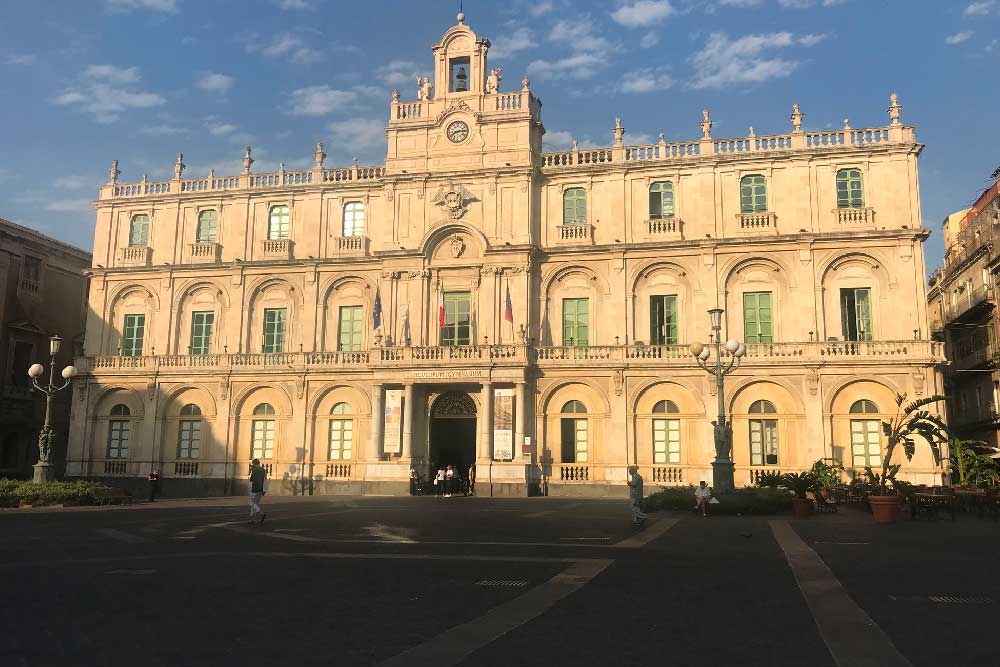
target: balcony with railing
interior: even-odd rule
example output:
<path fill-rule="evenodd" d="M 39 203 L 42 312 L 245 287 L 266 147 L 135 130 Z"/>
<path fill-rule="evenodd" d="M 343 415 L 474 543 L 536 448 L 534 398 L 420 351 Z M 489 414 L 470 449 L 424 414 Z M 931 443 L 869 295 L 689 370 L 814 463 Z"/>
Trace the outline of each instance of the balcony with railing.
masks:
<path fill-rule="evenodd" d="M 268 260 L 277 260 L 275 259 L 286 260 L 291 259 L 293 248 L 293 241 L 289 239 L 268 239 L 261 242 L 262 246 L 263 259 Z"/>
<path fill-rule="evenodd" d="M 644 225 L 647 234 L 650 240 L 662 241 L 683 240 L 683 221 L 677 218 L 657 218 L 647 220 Z"/>
<path fill-rule="evenodd" d="M 588 244 L 593 243 L 593 225 L 583 222 L 579 223 L 557 225 L 557 242 L 563 244 Z"/>
<path fill-rule="evenodd" d="M 874 225 L 875 215 L 874 208 L 838 208 L 833 210 L 833 214 L 839 226 L 847 228 L 864 228 Z"/>
<path fill-rule="evenodd" d="M 151 264 L 152 250 L 149 246 L 123 247 L 118 249 L 117 257 L 118 265 L 127 267 L 144 266 L 148 266 Z"/>
<path fill-rule="evenodd" d="M 749 235 L 760 235 L 773 234 L 777 233 L 776 216 L 774 212 L 765 211 L 757 212 L 737 213 L 736 217 L 738 229 L 737 230 L 740 234 Z"/>
<path fill-rule="evenodd" d="M 217 263 L 221 255 L 221 245 L 214 242 L 197 242 L 188 244 L 188 254 L 189 260 L 193 263 Z"/>
<path fill-rule="evenodd" d="M 517 114 L 529 114 L 534 120 L 541 120 L 541 101 L 526 88 L 519 91 L 490 93 L 481 98 L 470 96 L 465 103 L 479 106 L 477 112 L 487 116 L 493 115 L 510 116 Z M 431 99 L 402 101 L 396 95 L 390 105 L 390 126 L 433 122 L 448 109 L 446 100 Z"/>
<path fill-rule="evenodd" d="M 345 256 L 367 256 L 369 249 L 369 239 L 365 236 L 344 236 L 335 238 L 335 248 L 338 255 Z"/>
<path fill-rule="evenodd" d="M 992 286 L 983 284 L 970 286 L 946 296 L 949 300 L 943 308 L 944 316 L 947 324 L 964 322 L 978 313 L 984 312 L 995 305 Z"/>

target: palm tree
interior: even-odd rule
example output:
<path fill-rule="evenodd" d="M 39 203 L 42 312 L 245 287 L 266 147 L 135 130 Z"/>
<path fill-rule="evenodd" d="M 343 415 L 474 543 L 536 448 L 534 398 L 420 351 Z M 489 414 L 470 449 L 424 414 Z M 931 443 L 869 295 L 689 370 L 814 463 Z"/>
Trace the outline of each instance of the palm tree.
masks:
<path fill-rule="evenodd" d="M 882 462 L 881 474 L 874 473 L 870 467 L 866 469 L 866 474 L 878 487 L 878 495 L 888 495 L 888 486 L 895 483 L 895 476 L 900 468 L 899 464 L 890 464 L 895 447 L 902 444 L 907 461 L 912 460 L 916 447 L 915 436 L 921 436 L 928 444 L 936 464 L 941 462 L 941 446 L 948 443 L 951 437 L 948 427 L 941 418 L 922 408 L 947 399 L 942 395 L 935 395 L 905 404 L 907 397 L 905 393 L 896 395 L 897 411 L 892 420 L 882 422 L 882 430 L 887 439 L 887 447 Z"/>

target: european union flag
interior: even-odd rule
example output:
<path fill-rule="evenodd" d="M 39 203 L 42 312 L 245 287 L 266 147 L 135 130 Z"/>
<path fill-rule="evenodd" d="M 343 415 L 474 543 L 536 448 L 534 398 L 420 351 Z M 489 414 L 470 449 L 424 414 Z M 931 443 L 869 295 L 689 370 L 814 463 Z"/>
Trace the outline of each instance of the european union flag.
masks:
<path fill-rule="evenodd" d="M 380 296 L 380 290 L 377 286 L 377 288 L 373 311 L 373 329 L 379 329 L 381 322 L 382 308 Z"/>

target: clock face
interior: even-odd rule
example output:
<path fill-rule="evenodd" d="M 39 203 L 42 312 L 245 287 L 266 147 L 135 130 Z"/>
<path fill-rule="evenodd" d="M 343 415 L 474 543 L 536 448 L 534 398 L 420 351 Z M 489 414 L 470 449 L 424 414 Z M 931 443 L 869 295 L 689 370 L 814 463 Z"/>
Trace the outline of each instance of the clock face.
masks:
<path fill-rule="evenodd" d="M 447 136 L 450 141 L 457 143 L 464 141 L 469 136 L 469 129 L 466 123 L 461 121 L 457 121 L 450 124 L 447 129 Z"/>

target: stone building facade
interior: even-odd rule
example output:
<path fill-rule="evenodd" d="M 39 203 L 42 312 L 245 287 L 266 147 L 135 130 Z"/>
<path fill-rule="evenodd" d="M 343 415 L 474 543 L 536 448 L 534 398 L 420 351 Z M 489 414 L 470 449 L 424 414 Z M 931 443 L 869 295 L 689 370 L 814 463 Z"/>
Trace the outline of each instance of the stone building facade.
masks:
<path fill-rule="evenodd" d="M 808 132 L 796 104 L 788 133 L 715 139 L 708 110 L 695 140 L 632 146 L 617 118 L 607 148 L 543 152 L 542 106 L 526 77 L 507 91 L 500 70 L 487 66 L 488 42 L 459 20 L 433 48 L 433 76 L 420 77 L 414 102 L 391 95 L 384 165 L 329 168 L 319 144 L 312 170 L 255 174 L 249 147 L 240 176 L 188 178 L 180 155 L 171 181 L 121 184 L 116 163 L 98 199 L 93 278 L 85 354 L 76 391 L 69 469 L 78 476 L 139 478 L 158 466 L 176 492 L 233 492 L 244 488 L 249 458 L 259 456 L 285 492 L 406 492 L 410 465 L 426 477 L 436 465 L 476 466 L 479 493 L 619 494 L 629 464 L 638 464 L 648 484 L 688 484 L 711 478 L 715 385 L 690 354 L 688 344 L 709 337 L 709 308 L 724 307 L 723 335 L 747 341 L 741 367 L 727 379 L 725 405 L 732 412 L 737 486 L 766 470 L 807 469 L 818 457 L 837 457 L 850 468 L 877 462 L 883 448 L 877 420 L 894 411 L 896 392 L 925 396 L 938 389 L 942 346 L 929 340 L 917 171 L 920 146 L 893 96 L 886 127 Z M 923 451 L 904 468 L 911 480 L 939 481 L 940 471 Z"/>
<path fill-rule="evenodd" d="M 955 435 L 963 439 L 983 441 L 996 448 L 1000 442 L 1000 366 L 998 362 L 998 325 L 996 281 L 1000 276 L 1000 265 L 995 246 L 1000 237 L 1000 169 L 992 175 L 996 182 L 983 192 L 971 208 L 949 216 L 943 224 L 946 245 L 943 264 L 930 277 L 928 295 L 932 335 L 944 341 L 949 364 L 944 371 L 945 389 L 951 399 L 948 403 L 949 424 Z"/>
<path fill-rule="evenodd" d="M 57 373 L 82 351 L 87 296 L 87 279 L 84 274 L 90 267 L 93 258 L 89 253 L 12 222 L 0 218 L 0 373 L 0 477 L 31 477 L 31 467 L 38 459 L 37 438 L 44 422 L 45 396 L 32 388 L 26 369 L 34 362 L 49 366 L 49 336 L 58 335 L 64 340 L 57 358 Z M 54 397 L 53 424 L 56 434 L 53 450 L 55 462 L 62 463 L 65 458 L 70 411 L 69 394 L 68 390 Z"/>

